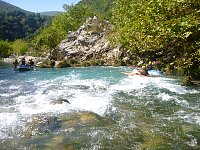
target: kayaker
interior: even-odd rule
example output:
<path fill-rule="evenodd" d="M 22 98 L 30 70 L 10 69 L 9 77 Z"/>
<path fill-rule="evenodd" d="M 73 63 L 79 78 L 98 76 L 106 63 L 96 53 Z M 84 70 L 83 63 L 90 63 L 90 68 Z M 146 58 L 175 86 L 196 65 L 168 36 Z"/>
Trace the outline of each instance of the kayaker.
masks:
<path fill-rule="evenodd" d="M 143 67 L 139 70 L 137 71 L 141 74 L 140 75 L 148 76 L 149 75 L 147 70 L 146 67 L 147 66 L 141 66 Z"/>
<path fill-rule="evenodd" d="M 143 68 L 135 69 L 132 71 L 132 75 L 141 75 L 148 76 L 148 72 L 145 66 L 142 66 L 142 67 Z"/>
<path fill-rule="evenodd" d="M 121 72 L 121 73 L 132 76 L 136 75 L 143 76 L 148 76 L 149 75 L 147 70 L 145 66 L 141 66 L 143 67 L 139 69 L 135 69 L 131 72 Z"/>

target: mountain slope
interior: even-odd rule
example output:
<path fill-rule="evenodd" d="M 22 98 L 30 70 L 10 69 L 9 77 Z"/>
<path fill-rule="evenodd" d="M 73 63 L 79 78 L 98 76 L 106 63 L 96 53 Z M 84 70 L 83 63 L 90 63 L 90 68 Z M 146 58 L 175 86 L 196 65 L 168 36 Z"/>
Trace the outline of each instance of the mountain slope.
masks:
<path fill-rule="evenodd" d="M 4 40 L 13 41 L 17 39 L 31 38 L 32 37 L 36 34 L 36 31 L 45 25 L 51 24 L 50 23 L 54 15 L 59 12 L 43 13 L 43 15 L 41 15 L 41 14 L 28 11 L 22 9 L 18 7 L 8 3 L 1 0 L 0 1 L 0 32 L 0 40 Z"/>
<path fill-rule="evenodd" d="M 31 14 L 34 12 L 30 12 L 22 9 L 18 7 L 8 3 L 1 0 L 0 1 L 0 12 L 7 12 L 20 11 L 26 14 Z"/>
<path fill-rule="evenodd" d="M 40 14 L 27 11 L 24 10 L 11 4 L 5 2 L 1 0 L 0 1 L 0 32 L 0 40 L 4 40 L 13 41 L 17 39 L 21 39 L 33 36 L 36 31 L 40 28 L 46 24 L 47 19 L 51 21 L 51 19 L 49 19 L 46 17 L 41 17 Z"/>
<path fill-rule="evenodd" d="M 48 16 L 52 17 L 57 15 L 63 12 L 59 11 L 48 11 L 46 12 L 41 12 L 40 15 L 43 16 Z"/>

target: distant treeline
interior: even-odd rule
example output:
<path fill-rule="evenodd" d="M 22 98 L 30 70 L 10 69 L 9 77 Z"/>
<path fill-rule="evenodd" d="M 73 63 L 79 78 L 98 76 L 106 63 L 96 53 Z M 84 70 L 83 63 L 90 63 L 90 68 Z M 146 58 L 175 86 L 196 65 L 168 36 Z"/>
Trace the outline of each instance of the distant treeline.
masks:
<path fill-rule="evenodd" d="M 26 13 L 19 11 L 13 11 L 11 12 L 0 12 L 0 39 L 3 40 L 13 41 L 18 39 L 25 38 L 29 38 L 32 36 L 34 36 L 34 33 L 41 27 L 45 25 L 45 23 L 51 22 L 49 17 L 41 17 L 39 13 L 24 14 Z"/>

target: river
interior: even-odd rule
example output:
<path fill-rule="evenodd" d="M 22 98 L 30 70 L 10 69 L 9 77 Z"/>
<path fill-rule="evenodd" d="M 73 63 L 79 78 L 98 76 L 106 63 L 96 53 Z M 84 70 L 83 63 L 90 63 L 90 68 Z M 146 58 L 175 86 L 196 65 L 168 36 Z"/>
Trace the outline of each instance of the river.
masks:
<path fill-rule="evenodd" d="M 200 87 L 188 87 L 182 86 L 181 77 L 168 76 L 164 75 L 159 77 L 130 77 L 119 73 L 125 71 L 130 71 L 131 69 L 127 67 L 93 67 L 67 68 L 57 69 L 53 68 L 47 69 L 37 68 L 33 71 L 21 72 L 17 72 L 13 70 L 12 66 L 1 63 L 0 66 L 0 149 L 84 149 L 111 149 L 115 150 L 130 149 L 139 149 L 192 150 L 200 149 Z M 63 115 L 71 114 L 71 116 L 77 116 L 77 112 L 89 112 L 107 120 L 97 125 L 74 123 L 76 121 L 71 118 L 70 126 L 68 121 L 67 127 L 63 128 L 58 118 Z M 39 122 L 50 116 L 55 117 L 53 127 L 50 125 L 44 133 L 43 127 L 36 127 Z"/>

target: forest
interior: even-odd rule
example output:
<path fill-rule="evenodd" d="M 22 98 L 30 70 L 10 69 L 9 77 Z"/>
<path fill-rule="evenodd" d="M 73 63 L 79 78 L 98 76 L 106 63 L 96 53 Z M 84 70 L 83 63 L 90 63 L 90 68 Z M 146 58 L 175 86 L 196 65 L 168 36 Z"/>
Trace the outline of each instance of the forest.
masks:
<path fill-rule="evenodd" d="M 88 17 L 97 16 L 101 19 L 107 19 L 113 26 L 113 30 L 109 33 L 108 38 L 112 43 L 114 45 L 120 45 L 125 49 L 133 52 L 144 61 L 157 60 L 161 61 L 163 65 L 161 68 L 170 74 L 184 75 L 191 76 L 195 79 L 200 79 L 200 2 L 195 0 L 124 0 L 83 0 L 75 5 L 64 5 L 65 12 L 55 16 L 49 25 L 44 26 L 45 19 L 41 18 L 38 14 L 34 14 L 32 19 L 28 17 L 25 19 L 22 12 L 20 13 L 9 16 L 4 12 L 1 18 L 0 29 L 6 33 L 1 33 L 0 40 L 0 48 L 1 50 L 0 57 L 7 57 L 14 52 L 20 54 L 29 51 L 36 55 L 55 47 L 63 40 L 68 32 L 71 31 L 77 30 Z M 13 20 L 19 20 L 19 22 L 13 25 Z M 13 26 L 13 30 L 8 30 L 11 25 Z M 8 34 L 14 30 L 15 34 Z M 17 42 L 21 44 L 16 44 Z"/>
<path fill-rule="evenodd" d="M 35 14 L 36 13 L 30 14 L 28 15 L 20 11 L 14 11 L 12 12 L 0 12 L 0 29 L 1 31 L 0 38 L 3 40 L 13 41 L 19 39 L 25 38 L 29 38 L 32 36 L 34 36 L 34 34 L 36 31 L 38 29 L 46 23 L 46 18 L 42 17 L 41 17 L 39 13 Z"/>

